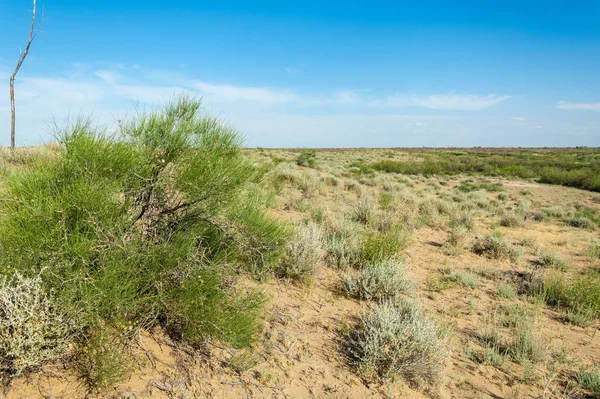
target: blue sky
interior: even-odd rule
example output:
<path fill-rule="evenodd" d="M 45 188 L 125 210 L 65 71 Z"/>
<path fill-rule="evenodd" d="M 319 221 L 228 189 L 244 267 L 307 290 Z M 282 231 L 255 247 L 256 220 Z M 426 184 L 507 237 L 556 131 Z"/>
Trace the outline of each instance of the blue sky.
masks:
<path fill-rule="evenodd" d="M 47 125 L 53 118 L 60 123 L 81 113 L 93 115 L 99 123 L 109 123 L 132 114 L 136 105 L 153 109 L 183 90 L 203 97 L 207 111 L 235 126 L 247 139 L 247 146 L 280 147 L 491 146 L 600 146 L 600 1 L 377 1 L 238 1 L 38 0 L 38 13 L 44 8 L 45 22 L 17 79 L 17 144 L 35 144 L 52 138 Z M 0 0 L 0 94 L 0 130 L 0 145 L 9 142 L 8 78 L 27 39 L 31 5 L 30 0 Z"/>

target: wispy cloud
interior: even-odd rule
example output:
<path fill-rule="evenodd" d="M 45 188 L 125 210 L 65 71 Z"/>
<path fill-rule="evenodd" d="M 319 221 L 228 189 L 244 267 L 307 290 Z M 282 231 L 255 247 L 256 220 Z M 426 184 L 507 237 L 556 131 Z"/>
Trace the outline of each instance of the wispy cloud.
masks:
<path fill-rule="evenodd" d="M 422 95 L 410 94 L 412 95 L 397 94 L 387 97 L 385 103 L 392 106 L 403 107 L 419 107 L 440 110 L 449 110 L 472 111 L 480 110 L 492 107 L 510 98 L 510 96 L 506 95 L 489 94 L 484 96 L 480 95 L 466 94 L 457 94 L 452 93 L 448 94 L 442 94 Z"/>
<path fill-rule="evenodd" d="M 299 96 L 291 90 L 285 89 L 262 87 L 243 87 L 231 85 L 221 85 L 213 84 L 201 81 L 194 81 L 191 86 L 204 94 L 214 97 L 216 100 L 232 102 L 246 101 L 273 105 L 292 102 L 298 100 Z"/>
<path fill-rule="evenodd" d="M 95 70 L 95 75 L 99 77 L 102 81 L 110 85 L 115 85 L 121 76 L 117 73 L 113 71 L 107 70 L 97 70 L 96 72 Z"/>
<path fill-rule="evenodd" d="M 556 108 L 566 110 L 589 111 L 589 110 L 594 111 L 600 111 L 600 102 L 594 103 L 573 103 L 565 101 L 559 101 L 555 107 Z"/>
<path fill-rule="evenodd" d="M 37 77 L 24 74 L 17 80 L 17 136 L 19 143 L 34 143 L 50 138 L 44 131 L 47 122 L 53 117 L 59 122 L 81 111 L 93 112 L 98 122 L 110 122 L 123 117 L 134 110 L 134 103 L 150 108 L 160 105 L 182 92 L 203 97 L 209 112 L 232 124 L 248 136 L 250 145 L 273 146 L 366 146 L 477 145 L 572 145 L 573 139 L 564 139 L 569 132 L 579 132 L 577 144 L 597 144 L 599 125 L 592 119 L 587 130 L 581 129 L 581 119 L 560 125 L 553 118 L 566 113 L 556 111 L 554 116 L 535 117 L 531 114 L 531 120 L 519 115 L 523 110 L 512 110 L 514 117 L 477 111 L 491 108 L 508 100 L 509 95 L 464 93 L 402 94 L 387 95 L 367 90 L 334 89 L 317 93 L 289 87 L 247 86 L 227 82 L 222 85 L 182 71 L 153 71 L 140 66 L 128 66 L 106 64 L 80 64 L 58 76 Z M 8 126 L 10 115 L 8 96 L 0 96 L 0 126 Z M 4 79 L 0 84 L 0 92 L 8 92 L 8 82 Z M 556 141 L 550 142 L 548 137 L 556 137 Z M 7 139 L 4 134 L 0 139 L 4 143 Z M 573 106 L 563 102 L 562 106 Z"/>

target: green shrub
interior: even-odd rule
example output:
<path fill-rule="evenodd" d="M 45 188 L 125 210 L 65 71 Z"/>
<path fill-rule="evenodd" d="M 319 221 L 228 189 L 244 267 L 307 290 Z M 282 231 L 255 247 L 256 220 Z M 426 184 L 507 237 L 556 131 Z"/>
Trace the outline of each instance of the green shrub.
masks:
<path fill-rule="evenodd" d="M 310 167 L 313 168 L 316 166 L 317 162 L 316 158 L 317 154 L 316 150 L 301 150 L 300 154 L 296 159 L 296 164 L 300 166 Z"/>
<path fill-rule="evenodd" d="M 85 362 L 91 385 L 110 385 L 110 378 L 119 374 L 100 364 L 125 353 L 124 348 L 137 331 L 160 325 L 177 336 L 196 345 L 210 336 L 238 346 L 250 345 L 255 335 L 261 300 L 255 293 L 237 293 L 233 279 L 235 271 L 251 270 L 259 274 L 269 273 L 283 255 L 282 245 L 289 233 L 285 227 L 266 216 L 261 186 L 265 170 L 243 155 L 239 135 L 215 119 L 200 114 L 200 102 L 182 97 L 161 111 L 142 115 L 121 125 L 119 136 L 109 136 L 83 120 L 62 132 L 53 157 L 33 158 L 26 168 L 16 168 L 4 177 L 0 205 L 0 264 L 12 266 L 0 271 L 8 278 L 16 272 L 28 279 L 40 275 L 42 291 L 53 297 L 57 309 L 64 309 L 67 319 L 77 320 L 77 330 L 84 332 L 79 339 L 81 347 L 97 345 L 96 357 Z M 56 346 L 62 345 L 57 337 Z"/>
<path fill-rule="evenodd" d="M 435 325 L 423 312 L 417 303 L 408 301 L 386 302 L 373 306 L 370 312 L 364 313 L 360 318 L 356 330 L 348 335 L 345 342 L 347 351 L 352 363 L 366 380 L 383 380 L 392 379 L 398 375 L 415 384 L 439 385 L 443 378 L 443 372 L 447 354 L 445 347 L 447 340 L 447 334 Z"/>
<path fill-rule="evenodd" d="M 595 273 L 589 273 L 572 281 L 568 280 L 563 276 L 557 273 L 547 273 L 543 279 L 535 282 L 532 287 L 533 294 L 541 297 L 548 305 L 560 306 L 575 312 L 583 313 L 587 313 L 597 318 L 600 317 L 600 279 Z"/>
<path fill-rule="evenodd" d="M 481 255 L 491 259 L 509 259 L 512 261 L 518 260 L 521 254 L 521 249 L 508 242 L 500 236 L 496 235 L 488 235 L 477 240 L 472 249 L 475 254 Z"/>
<path fill-rule="evenodd" d="M 366 263 L 373 263 L 392 258 L 408 246 L 408 235 L 403 229 L 396 228 L 383 232 L 369 233 L 362 243 L 360 259 Z"/>
<path fill-rule="evenodd" d="M 542 251 L 535 261 L 535 264 L 541 267 L 546 268 L 551 268 L 556 269 L 562 271 L 567 271 L 570 267 L 567 261 L 560 257 L 556 252 L 552 251 Z"/>
<path fill-rule="evenodd" d="M 499 284 L 498 284 L 496 292 L 498 296 L 502 298 L 511 299 L 516 298 L 517 294 L 515 290 L 511 285 L 505 283 L 501 283 Z"/>
<path fill-rule="evenodd" d="M 113 387 L 114 384 L 124 381 L 133 368 L 133 359 L 127 355 L 128 349 L 125 342 L 121 340 L 115 331 L 110 331 L 104 330 L 92 331 L 88 333 L 85 344 L 76 355 L 73 361 L 73 366 L 76 371 L 79 378 L 85 382 L 89 391 L 106 391 Z"/>
<path fill-rule="evenodd" d="M 494 192 L 502 192 L 506 190 L 501 183 L 477 183 L 477 184 L 466 181 L 462 181 L 456 188 L 458 190 L 462 192 L 468 192 L 481 190 L 483 189 L 487 191 Z"/>
<path fill-rule="evenodd" d="M 565 223 L 568 225 L 573 227 L 586 229 L 593 230 L 595 229 L 596 225 L 592 220 L 585 216 L 579 215 L 578 215 L 565 219 Z"/>
<path fill-rule="evenodd" d="M 600 369 L 598 366 L 594 366 L 588 372 L 584 368 L 580 368 L 577 378 L 578 383 L 585 389 L 591 392 L 596 395 L 600 395 Z"/>
<path fill-rule="evenodd" d="M 380 300 L 393 299 L 397 297 L 401 294 L 409 291 L 414 287 L 414 283 L 406 277 L 405 271 L 399 262 L 391 260 L 364 266 L 361 270 L 344 275 L 343 288 L 345 293 L 350 297 L 363 300 Z"/>
<path fill-rule="evenodd" d="M 600 258 L 600 242 L 596 241 L 595 242 L 591 242 L 587 250 L 586 251 L 586 256 L 593 262 L 598 261 Z"/>
<path fill-rule="evenodd" d="M 516 177 L 525 179 L 536 178 L 542 183 L 556 184 L 580 188 L 593 191 L 600 191 L 600 167 L 596 149 L 553 150 L 541 152 L 537 149 L 526 151 L 502 152 L 483 150 L 464 152 L 459 154 L 454 152 L 433 150 L 423 152 L 403 161 L 385 160 L 372 163 L 368 165 L 372 169 L 388 173 L 398 173 L 414 175 L 422 174 L 426 176 L 437 175 L 453 175 L 468 174 L 490 176 Z M 522 193 L 527 196 L 531 191 L 523 188 Z"/>
<path fill-rule="evenodd" d="M 220 271 L 210 267 L 194 269 L 185 274 L 175 277 L 180 282 L 170 291 L 166 307 L 171 319 L 167 329 L 171 334 L 195 346 L 200 346 L 208 336 L 230 343 L 235 348 L 250 347 L 261 327 L 260 318 L 262 307 L 265 301 L 263 294 L 256 292 L 238 292 L 234 287 L 227 287 L 222 284 L 223 278 Z"/>
<path fill-rule="evenodd" d="M 388 209 L 391 207 L 393 200 L 393 195 L 390 193 L 386 191 L 381 191 L 379 197 L 379 202 L 380 206 L 384 209 Z"/>

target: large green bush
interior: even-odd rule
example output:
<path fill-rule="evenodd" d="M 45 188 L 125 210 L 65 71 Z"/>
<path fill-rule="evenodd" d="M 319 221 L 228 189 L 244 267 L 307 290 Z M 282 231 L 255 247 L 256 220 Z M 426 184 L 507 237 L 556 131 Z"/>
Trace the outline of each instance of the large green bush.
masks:
<path fill-rule="evenodd" d="M 118 134 L 110 135 L 86 122 L 80 122 L 60 133 L 54 156 L 30 160 L 26 168 L 17 168 L 6 175 L 0 193 L 0 273 L 10 276 L 16 272 L 25 278 L 40 278 L 44 291 L 52 293 L 58 309 L 77 320 L 78 343 L 82 348 L 100 341 L 104 346 L 93 351 L 82 351 L 87 356 L 102 355 L 81 364 L 92 364 L 95 370 L 103 370 L 102 361 L 114 362 L 115 357 L 105 353 L 118 348 L 138 331 L 160 325 L 175 336 L 195 345 L 210 337 L 223 340 L 237 347 L 249 345 L 258 329 L 258 315 L 263 298 L 255 293 L 238 291 L 231 277 L 244 268 L 260 275 L 271 271 L 282 254 L 281 243 L 288 233 L 284 227 L 265 216 L 258 188 L 264 169 L 256 167 L 240 150 L 241 143 L 239 135 L 213 118 L 201 115 L 199 101 L 182 97 L 159 112 L 143 114 L 120 126 Z"/>

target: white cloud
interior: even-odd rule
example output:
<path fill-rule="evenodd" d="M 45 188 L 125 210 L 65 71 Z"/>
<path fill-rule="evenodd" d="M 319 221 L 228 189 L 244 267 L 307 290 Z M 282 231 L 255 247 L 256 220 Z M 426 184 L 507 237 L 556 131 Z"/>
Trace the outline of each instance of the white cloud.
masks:
<path fill-rule="evenodd" d="M 132 101 L 154 105 L 159 105 L 164 104 L 175 96 L 182 93 L 190 91 L 180 87 L 147 86 L 141 85 L 137 86 L 133 85 L 116 85 L 114 88 L 114 93 L 119 96 Z"/>
<path fill-rule="evenodd" d="M 112 71 L 108 70 L 96 70 L 95 75 L 99 77 L 102 81 L 110 85 L 115 85 L 119 79 L 120 75 Z"/>
<path fill-rule="evenodd" d="M 533 122 L 522 116 L 495 115 L 490 113 L 440 112 L 435 110 L 475 111 L 489 108 L 507 100 L 510 96 L 493 94 L 486 95 L 466 94 L 398 94 L 388 97 L 364 90 L 333 90 L 316 94 L 290 88 L 209 83 L 197 76 L 186 76 L 181 72 L 149 71 L 139 66 L 104 65 L 81 64 L 59 76 L 33 77 L 24 73 L 17 78 L 17 143 L 36 144 L 51 137 L 43 131 L 47 122 L 53 117 L 60 123 L 81 111 L 93 113 L 99 123 L 109 123 L 134 111 L 134 101 L 151 108 L 160 105 L 183 91 L 202 96 L 209 112 L 236 126 L 248 139 L 248 145 L 274 146 L 391 146 L 552 145 L 598 145 L 600 128 L 595 114 L 590 114 L 586 130 L 581 130 L 581 116 L 561 112 L 537 118 Z M 0 142 L 6 143 L 10 116 L 8 96 L 0 96 Z M 1 80 L 0 92 L 8 92 L 8 80 Z M 580 131 L 576 140 L 566 138 L 567 134 Z M 565 121 L 570 114 L 573 119 L 569 125 Z M 513 109 L 514 115 L 526 111 Z M 423 109 L 414 112 L 414 107 Z"/>
<path fill-rule="evenodd" d="M 409 106 L 441 110 L 451 110 L 474 111 L 489 108 L 502 102 L 511 97 L 506 95 L 501 96 L 494 94 L 490 94 L 486 96 L 468 94 L 462 95 L 451 93 L 449 94 L 415 95 L 417 94 L 406 95 L 398 94 L 387 97 L 385 103 L 392 106 L 403 107 Z"/>
<path fill-rule="evenodd" d="M 559 101 L 555 108 L 566 110 L 584 110 L 600 111 L 600 102 L 596 103 L 573 103 L 565 101 Z"/>
<path fill-rule="evenodd" d="M 264 104 L 273 105 L 292 102 L 298 100 L 299 96 L 295 93 L 289 90 L 285 89 L 258 87 L 243 87 L 231 85 L 220 85 L 212 84 L 201 81 L 194 81 L 191 86 L 201 92 L 214 98 L 219 101 L 232 102 L 249 101 Z"/>
<path fill-rule="evenodd" d="M 44 102 L 58 104 L 69 107 L 71 106 L 84 105 L 100 100 L 106 95 L 106 88 L 94 81 L 76 80 L 60 78 L 48 78 L 22 77 L 17 79 L 15 86 L 17 101 L 36 102 L 35 100 L 41 100 Z"/>

